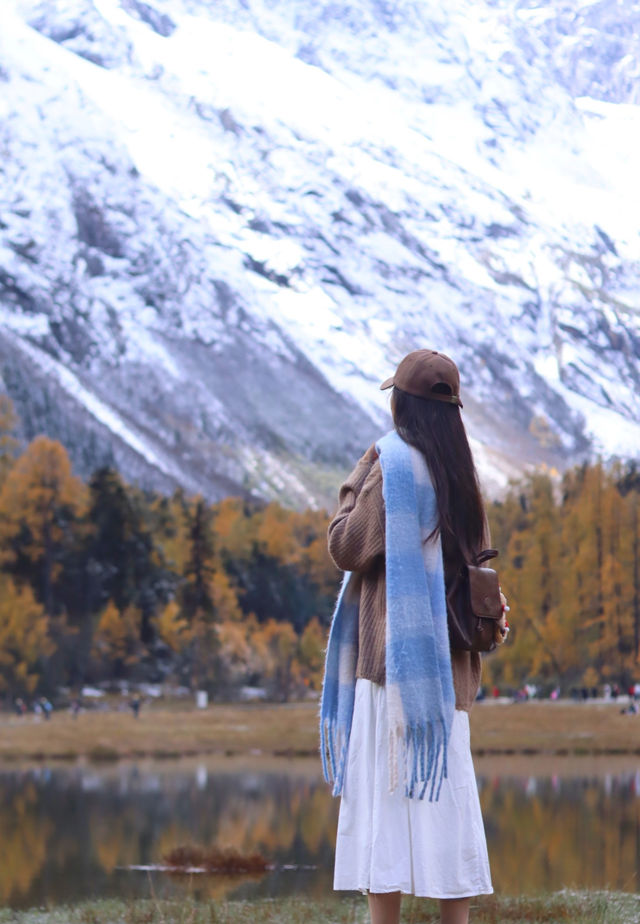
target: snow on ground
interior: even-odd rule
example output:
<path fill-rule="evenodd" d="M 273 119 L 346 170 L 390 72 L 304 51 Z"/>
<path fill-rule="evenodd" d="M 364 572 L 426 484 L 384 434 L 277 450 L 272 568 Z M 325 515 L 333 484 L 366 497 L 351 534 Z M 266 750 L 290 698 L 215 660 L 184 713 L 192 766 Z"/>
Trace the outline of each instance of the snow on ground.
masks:
<path fill-rule="evenodd" d="M 26 200 L 50 189 L 46 208 L 34 206 L 33 233 L 41 245 L 43 274 L 19 256 L 23 251 L 0 240 L 0 267 L 45 292 L 56 265 L 73 267 L 98 356 L 153 366 L 174 390 L 182 387 L 185 367 L 171 354 L 170 339 L 178 335 L 223 351 L 231 326 L 246 325 L 266 351 L 294 363 L 299 350 L 337 392 L 352 395 L 375 422 L 384 422 L 386 402 L 377 385 L 406 351 L 418 345 L 440 346 L 463 360 L 463 381 L 479 404 L 497 392 L 521 401 L 559 433 L 584 415 L 586 431 L 600 452 L 633 452 L 638 433 L 637 315 L 640 189 L 632 153 L 640 140 L 640 108 L 568 96 L 515 50 L 507 7 L 459 0 L 447 10 L 426 1 L 418 22 L 382 34 L 370 22 L 361 48 L 349 22 L 321 22 L 315 40 L 322 67 L 297 55 L 315 18 L 313 7 L 250 8 L 256 22 L 192 3 L 188 14 L 179 0 L 162 4 L 177 28 L 165 38 L 128 13 L 118 0 L 94 0 L 94 8 L 132 49 L 129 63 L 102 68 L 36 32 L 24 21 L 32 2 L 5 0 L 0 33 L 0 61 L 11 76 L 0 95 L 0 112 L 13 125 L 13 142 L 22 159 L 19 190 Z M 153 226 L 179 240 L 180 270 L 173 255 L 155 262 L 171 282 L 189 276 L 164 313 L 123 266 L 124 255 L 102 258 L 103 271 L 89 280 L 86 257 L 78 258 L 63 173 L 105 196 L 105 206 L 127 201 L 128 189 L 92 184 L 100 152 L 109 150 L 118 170 L 138 171 L 150 204 L 148 228 L 119 204 L 109 217 L 139 256 L 154 249 Z M 49 369 L 100 420 L 161 470 L 169 463 L 117 419 L 59 360 Z M 0 323 L 25 338 L 46 366 L 45 353 L 33 344 L 52 336 L 51 315 L 27 313 L 5 302 Z M 213 302 L 212 280 L 233 292 L 223 313 Z M 165 202 L 167 230 L 152 216 Z M 54 221 L 63 229 L 56 242 L 50 233 Z M 568 447 L 578 439 L 574 431 L 561 440 Z"/>
<path fill-rule="evenodd" d="M 32 345 L 14 338 L 15 349 L 26 355 L 43 371 L 54 377 L 65 392 L 82 406 L 99 422 L 136 453 L 151 463 L 155 468 L 179 482 L 184 475 L 171 460 L 166 458 L 154 448 L 148 440 L 136 433 L 134 428 L 118 413 L 83 385 L 71 371 Z"/>

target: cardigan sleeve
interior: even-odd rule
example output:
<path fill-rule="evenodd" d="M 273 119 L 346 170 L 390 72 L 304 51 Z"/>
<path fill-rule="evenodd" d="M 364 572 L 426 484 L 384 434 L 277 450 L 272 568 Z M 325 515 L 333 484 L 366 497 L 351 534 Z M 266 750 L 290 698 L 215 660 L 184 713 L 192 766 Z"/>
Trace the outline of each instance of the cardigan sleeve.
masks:
<path fill-rule="evenodd" d="M 336 565 L 342 570 L 359 572 L 368 571 L 377 557 L 385 555 L 384 502 L 382 492 L 382 474 L 380 464 L 372 447 L 361 459 L 340 489 L 338 510 L 329 526 L 328 537 L 329 552 Z"/>

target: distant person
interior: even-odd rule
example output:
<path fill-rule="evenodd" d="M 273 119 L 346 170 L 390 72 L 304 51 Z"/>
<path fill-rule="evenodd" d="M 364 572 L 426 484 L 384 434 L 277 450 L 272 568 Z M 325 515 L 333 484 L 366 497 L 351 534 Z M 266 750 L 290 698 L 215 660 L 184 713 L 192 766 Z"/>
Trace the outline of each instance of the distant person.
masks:
<path fill-rule="evenodd" d="M 50 701 L 45 697 L 41 697 L 40 702 L 42 713 L 47 721 L 51 718 L 53 707 Z"/>
<path fill-rule="evenodd" d="M 18 716 L 24 716 L 27 712 L 27 705 L 21 697 L 18 697 L 15 701 L 15 711 Z"/>
<path fill-rule="evenodd" d="M 469 742 L 469 712 L 479 689 L 482 659 L 478 653 L 450 649 L 445 594 L 446 581 L 488 544 L 485 513 L 473 460 L 460 413 L 459 374 L 454 362 L 443 354 L 422 349 L 407 356 L 381 388 L 393 387 L 391 409 L 395 429 L 369 448 L 341 488 L 338 511 L 329 527 L 329 550 L 337 566 L 348 572 L 333 619 L 326 663 L 321 712 L 324 772 L 341 798 L 335 856 L 334 889 L 367 891 L 372 924 L 398 924 L 402 893 L 439 898 L 441 919 L 446 924 L 467 924 L 471 897 L 492 892 L 487 849 Z M 504 614 L 497 632 L 501 641 L 507 630 Z"/>
<path fill-rule="evenodd" d="M 134 717 L 138 718 L 139 716 L 141 704 L 140 696 L 136 695 L 130 700 L 129 705 Z"/>

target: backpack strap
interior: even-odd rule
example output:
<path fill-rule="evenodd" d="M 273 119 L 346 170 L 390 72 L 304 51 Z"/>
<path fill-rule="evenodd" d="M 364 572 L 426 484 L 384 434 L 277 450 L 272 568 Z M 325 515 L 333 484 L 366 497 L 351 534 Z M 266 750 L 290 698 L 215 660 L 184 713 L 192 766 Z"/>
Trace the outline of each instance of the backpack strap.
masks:
<path fill-rule="evenodd" d="M 474 559 L 474 565 L 479 566 L 485 562 L 498 556 L 499 552 L 495 549 L 487 549 L 480 552 L 476 555 Z"/>

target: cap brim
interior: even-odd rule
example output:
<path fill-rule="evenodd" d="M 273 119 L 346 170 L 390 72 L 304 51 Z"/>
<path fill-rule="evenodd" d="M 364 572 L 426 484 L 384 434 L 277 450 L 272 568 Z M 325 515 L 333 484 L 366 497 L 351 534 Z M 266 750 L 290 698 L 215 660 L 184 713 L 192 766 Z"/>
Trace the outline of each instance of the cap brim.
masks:
<path fill-rule="evenodd" d="M 394 384 L 394 375 L 383 382 L 380 386 L 380 390 L 384 390 L 389 388 L 393 386 Z"/>

